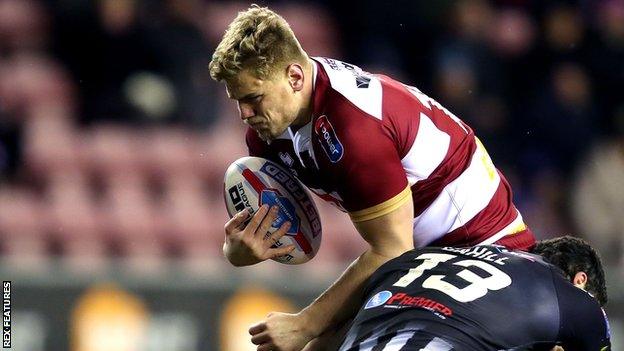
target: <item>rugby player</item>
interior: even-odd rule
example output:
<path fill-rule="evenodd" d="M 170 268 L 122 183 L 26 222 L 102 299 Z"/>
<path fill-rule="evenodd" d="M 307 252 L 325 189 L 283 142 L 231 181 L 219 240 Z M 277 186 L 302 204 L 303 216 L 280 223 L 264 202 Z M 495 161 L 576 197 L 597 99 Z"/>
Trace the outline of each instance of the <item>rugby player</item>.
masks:
<path fill-rule="evenodd" d="M 497 350 L 552 350 L 556 345 L 566 351 L 608 351 L 610 346 L 609 325 L 602 307 L 607 301 L 604 272 L 598 254 L 583 240 L 567 236 L 539 242 L 531 254 L 519 251 L 509 251 L 499 246 L 477 246 L 469 248 L 450 247 L 415 249 L 386 263 L 373 274 L 366 289 L 366 297 L 339 351 L 372 350 L 430 351 Z"/>
<path fill-rule="evenodd" d="M 297 314 L 273 313 L 266 319 L 267 330 L 280 351 L 301 350 L 309 340 L 334 327 L 355 313 L 364 282 L 381 264 L 417 246 L 446 246 L 490 244 L 497 243 L 513 249 L 530 249 L 534 244 L 534 237 L 514 205 L 509 184 L 493 164 L 485 149 L 469 126 L 416 88 L 401 83 L 387 76 L 370 74 L 353 65 L 329 58 L 311 58 L 303 50 L 286 21 L 270 9 L 253 6 L 239 14 L 229 26 L 214 53 L 209 67 L 212 78 L 225 84 L 228 96 L 238 104 L 241 120 L 250 126 L 246 138 L 250 155 L 267 158 L 280 164 L 293 173 L 317 195 L 349 214 L 357 230 L 370 246 L 331 287 L 309 306 Z M 263 234 L 276 217 L 277 209 L 262 208 L 251 219 L 246 211 L 237 214 L 225 226 L 224 254 L 233 265 L 242 267 L 289 253 L 294 247 L 270 248 Z M 279 235 L 285 234 L 288 223 L 284 223 Z M 249 219 L 254 225 L 243 226 Z"/>

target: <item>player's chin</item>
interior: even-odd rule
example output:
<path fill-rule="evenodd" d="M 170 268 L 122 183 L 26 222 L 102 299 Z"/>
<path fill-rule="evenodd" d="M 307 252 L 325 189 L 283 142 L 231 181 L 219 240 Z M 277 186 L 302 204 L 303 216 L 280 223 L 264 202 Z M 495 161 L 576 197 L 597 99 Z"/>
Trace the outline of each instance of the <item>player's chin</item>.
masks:
<path fill-rule="evenodd" d="M 265 131 L 262 131 L 256 130 L 257 135 L 264 141 L 270 141 L 274 139 L 270 134 Z"/>
<path fill-rule="evenodd" d="M 269 129 L 262 129 L 260 130 L 256 130 L 257 133 L 260 138 L 264 141 L 271 141 L 276 139 L 282 133 L 276 133 Z"/>

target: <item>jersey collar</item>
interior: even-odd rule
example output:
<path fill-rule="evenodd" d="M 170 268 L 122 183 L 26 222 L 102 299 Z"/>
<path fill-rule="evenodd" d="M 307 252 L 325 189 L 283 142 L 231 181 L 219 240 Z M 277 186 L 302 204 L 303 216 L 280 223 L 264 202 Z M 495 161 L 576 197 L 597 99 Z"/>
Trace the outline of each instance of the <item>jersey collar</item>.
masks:
<path fill-rule="evenodd" d="M 326 93 L 327 95 L 329 84 L 329 79 L 322 65 L 318 62 L 319 58 L 312 58 L 315 64 L 314 66 L 315 70 L 313 85 L 312 100 L 313 98 L 313 119 L 323 114 L 325 109 Z"/>

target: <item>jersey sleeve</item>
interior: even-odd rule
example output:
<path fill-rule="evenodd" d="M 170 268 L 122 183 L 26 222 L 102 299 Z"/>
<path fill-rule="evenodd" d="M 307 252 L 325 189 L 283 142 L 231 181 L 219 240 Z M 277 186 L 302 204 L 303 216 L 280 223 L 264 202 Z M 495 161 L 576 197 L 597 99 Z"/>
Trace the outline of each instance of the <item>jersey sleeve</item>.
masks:
<path fill-rule="evenodd" d="M 565 351 L 607 351 L 611 350 L 609 327 L 607 317 L 603 309 L 599 306 L 598 302 L 582 289 L 565 286 L 560 282 L 556 282 L 555 285 L 559 301 L 560 313 L 560 326 L 558 339 Z"/>
<path fill-rule="evenodd" d="M 315 121 L 315 132 L 321 146 L 318 151 L 329 166 L 330 176 L 334 178 L 338 193 L 342 198 L 344 207 L 348 211 L 352 221 L 357 222 L 373 219 L 391 212 L 406 202 L 411 200 L 411 193 L 395 141 L 390 133 L 380 120 L 365 113 L 346 101 L 339 101 L 333 108 L 331 116 L 340 116 L 330 120 L 323 116 Z M 332 159 L 332 154 L 336 149 L 342 154 Z M 335 100 L 343 99 L 339 96 Z"/>

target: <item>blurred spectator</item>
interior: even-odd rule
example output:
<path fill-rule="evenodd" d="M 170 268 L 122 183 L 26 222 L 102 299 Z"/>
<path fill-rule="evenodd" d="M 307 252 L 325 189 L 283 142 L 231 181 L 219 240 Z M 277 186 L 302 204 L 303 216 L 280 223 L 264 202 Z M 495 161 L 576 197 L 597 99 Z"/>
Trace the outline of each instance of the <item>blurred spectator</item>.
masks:
<path fill-rule="evenodd" d="M 133 105 L 124 95 L 124 83 L 135 72 L 157 72 L 158 68 L 157 56 L 149 45 L 149 37 L 144 26 L 138 22 L 138 0 L 100 0 L 80 4 L 75 1 L 60 3 L 56 11 L 56 52 L 71 70 L 76 80 L 81 86 L 81 92 L 84 99 L 83 113 L 79 118 L 84 122 L 99 120 L 115 120 L 129 122 L 143 121 L 147 118 L 139 106 Z M 148 90 L 153 88 L 153 81 L 141 82 L 146 85 Z"/>
<path fill-rule="evenodd" d="M 21 164 L 21 126 L 13 121 L 9 115 L 0 109 L 0 183 L 9 182 L 15 178 L 18 169 Z"/>
<path fill-rule="evenodd" d="M 47 47 L 49 40 L 49 14 L 43 6 L 38 1 L 30 0 L 0 0 L 0 57 L 6 57 L 18 52 L 38 51 L 48 49 Z"/>
<path fill-rule="evenodd" d="M 431 57 L 433 60 L 436 95 L 442 103 L 457 115 L 471 123 L 477 98 L 482 94 L 498 94 L 502 86 L 503 75 L 497 62 L 487 42 L 489 33 L 493 24 L 493 9 L 487 1 L 477 0 L 458 1 L 454 9 L 454 20 L 450 21 L 452 36 L 439 41 Z"/>
<path fill-rule="evenodd" d="M 101 120 L 140 124 L 159 124 L 175 122 L 193 126 L 206 127 L 211 124 L 216 113 L 211 92 L 215 87 L 209 81 L 206 68 L 211 54 L 198 27 L 201 2 L 173 0 L 157 2 L 146 2 L 135 0 L 100 0 L 79 5 L 77 9 L 57 10 L 57 53 L 71 68 L 75 78 L 81 84 L 84 98 L 82 122 L 87 123 Z M 68 7 L 75 5 L 68 2 L 63 6 Z"/>
<path fill-rule="evenodd" d="M 496 13 L 491 29 L 487 34 L 496 53 L 503 57 L 515 57 L 525 55 L 532 47 L 536 34 L 536 29 L 533 21 L 526 12 L 520 9 L 510 8 L 503 8 Z"/>
<path fill-rule="evenodd" d="M 601 253 L 606 262 L 610 264 L 618 264 L 621 273 L 624 266 L 624 128 L 624 105 L 616 116 L 616 123 L 617 135 L 596 145 L 592 152 L 579 166 L 573 189 L 573 211 L 575 222 L 579 229 L 579 233 L 592 243 Z"/>
<path fill-rule="evenodd" d="M 526 101 L 532 97 L 531 93 L 538 85 L 543 75 L 542 68 L 544 64 L 537 52 L 536 47 L 540 38 L 538 31 L 538 24 L 535 17 L 526 10 L 517 6 L 497 9 L 491 29 L 488 34 L 489 45 L 497 62 L 500 66 L 498 74 L 503 76 L 499 79 L 500 89 L 497 93 L 505 107 L 513 117 L 525 115 L 526 111 Z M 517 144 L 521 139 L 522 135 L 515 135 L 509 138 Z"/>
<path fill-rule="evenodd" d="M 613 130 L 609 118 L 622 102 L 622 91 L 624 91 L 624 1 L 618 0 L 601 1 L 596 4 L 597 9 L 595 19 L 598 35 L 597 40 L 592 41 L 589 61 L 594 77 L 600 84 L 596 84 L 596 91 L 600 104 L 603 108 L 605 117 L 597 122 L 603 130 L 608 132 Z"/>
<path fill-rule="evenodd" d="M 39 139 L 34 140 L 30 139 L 34 126 L 44 124 L 67 125 L 71 123 L 70 119 L 73 114 L 75 101 L 73 88 L 64 70 L 53 60 L 41 54 L 17 53 L 7 59 L 0 61 L 0 136 L 0 178 L 4 175 L 15 177 L 18 170 L 18 165 L 31 163 L 28 155 L 31 142 L 48 143 L 54 135 L 44 135 L 59 130 L 54 128 L 40 130 L 45 134 L 38 134 Z M 49 149 L 39 150 L 42 154 L 30 154 L 40 159 L 60 148 L 64 145 L 54 145 Z M 59 123 L 46 121 L 53 120 Z M 48 160 L 54 162 L 59 160 Z"/>
<path fill-rule="evenodd" d="M 569 58 L 569 55 L 577 54 L 584 48 L 586 33 L 585 23 L 581 15 L 580 9 L 577 7 L 561 3 L 555 5 L 547 11 L 546 17 L 544 23 L 545 52 L 543 54 L 549 56 L 556 61 Z"/>
<path fill-rule="evenodd" d="M 154 46 L 162 67 L 162 73 L 171 83 L 175 91 L 174 101 L 176 109 L 173 114 L 174 121 L 188 126 L 205 128 L 212 125 L 218 116 L 218 112 L 214 90 L 221 88 L 209 77 L 207 66 L 211 57 L 211 47 L 212 43 L 205 40 L 200 29 L 204 5 L 201 0 L 164 0 L 159 3 L 159 8 L 149 15 L 144 16 L 149 30 L 149 38 Z"/>
<path fill-rule="evenodd" d="M 576 63 L 564 63 L 554 67 L 544 87 L 543 91 L 539 91 L 531 109 L 523 122 L 526 131 L 530 134 L 532 144 L 528 146 L 527 161 L 532 172 L 537 172 L 541 169 L 552 168 L 565 174 L 573 169 L 577 160 L 592 142 L 599 130 L 594 122 L 598 116 L 593 101 L 592 85 L 587 72 L 582 66 Z"/>

